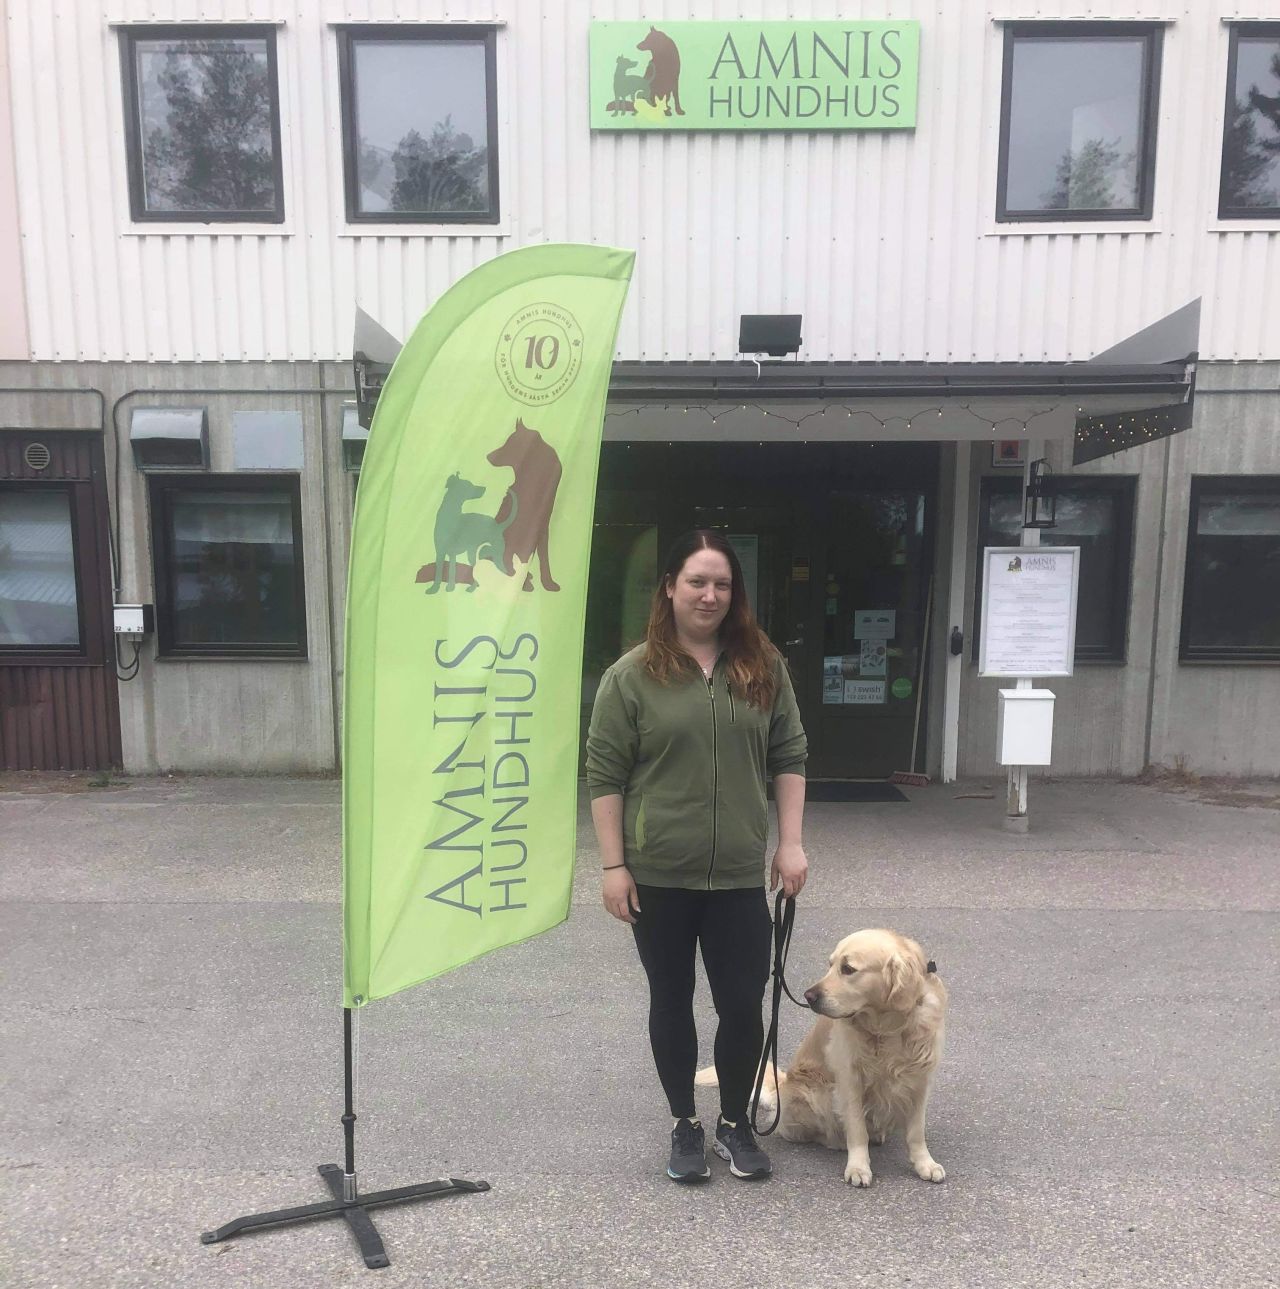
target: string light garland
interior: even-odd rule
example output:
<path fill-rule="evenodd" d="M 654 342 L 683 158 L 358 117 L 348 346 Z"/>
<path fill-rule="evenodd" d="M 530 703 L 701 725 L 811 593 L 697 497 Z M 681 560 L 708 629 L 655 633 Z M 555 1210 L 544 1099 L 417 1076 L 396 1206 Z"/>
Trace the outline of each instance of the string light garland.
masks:
<path fill-rule="evenodd" d="M 844 412 L 847 421 L 856 417 L 869 419 L 888 435 L 905 436 L 920 419 L 941 419 L 947 411 L 962 412 L 987 427 L 993 439 L 1002 431 L 1012 437 L 1014 427 L 1022 433 L 1029 433 L 1035 420 L 1060 410 L 1058 405 L 1033 411 L 1026 419 L 1013 416 L 992 418 L 974 410 L 970 404 L 953 404 L 948 407 L 934 406 L 909 414 L 882 418 L 864 407 L 854 407 L 841 403 L 829 403 L 795 418 L 758 403 L 708 404 L 675 404 L 661 403 L 664 411 L 679 410 L 682 414 L 701 413 L 715 426 L 721 418 L 751 411 L 798 429 L 810 420 Z M 1076 413 L 1074 464 L 1079 463 L 1168 436 L 1191 425 L 1191 406 L 1188 402 L 1128 413 L 1090 416 L 1077 404 Z M 650 403 L 606 412 L 606 420 L 641 415 L 659 405 Z"/>
<path fill-rule="evenodd" d="M 963 411 L 975 420 L 986 425 L 994 436 L 1001 427 L 1016 426 L 1024 432 L 1030 430 L 1032 421 L 1060 410 L 1057 405 L 1033 411 L 1026 419 L 1013 416 L 992 418 L 976 411 L 968 404 L 956 404 L 948 407 L 934 406 L 907 415 L 896 415 L 883 418 L 863 407 L 854 407 L 841 403 L 826 403 L 821 408 L 797 417 L 791 417 L 758 403 L 737 403 L 725 406 L 713 404 L 677 404 L 665 403 L 661 406 L 667 411 L 679 409 L 683 414 L 701 413 L 709 417 L 713 426 L 721 418 L 748 411 L 753 411 L 797 429 L 813 418 L 825 418 L 830 414 L 844 412 L 847 418 L 864 417 L 875 423 L 887 433 L 893 425 L 909 431 L 919 419 L 930 417 L 941 419 L 947 411 Z M 606 411 L 606 418 L 618 419 L 651 411 L 656 404 L 644 404 L 618 411 Z"/>

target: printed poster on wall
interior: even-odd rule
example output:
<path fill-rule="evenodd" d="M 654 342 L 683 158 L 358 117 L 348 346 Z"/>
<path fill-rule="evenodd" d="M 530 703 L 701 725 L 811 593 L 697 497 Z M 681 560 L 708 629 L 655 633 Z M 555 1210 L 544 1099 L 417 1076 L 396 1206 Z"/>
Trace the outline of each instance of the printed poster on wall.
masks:
<path fill-rule="evenodd" d="M 1077 608 L 1079 547 L 989 547 L 984 550 L 983 589 L 981 612 L 979 675 L 1035 678 L 1072 675 L 1073 671 Z"/>
<path fill-rule="evenodd" d="M 887 663 L 887 642 L 882 639 L 866 639 L 861 641 L 861 650 L 859 664 L 860 675 L 866 677 L 882 677 L 886 675 Z"/>
<path fill-rule="evenodd" d="M 844 681 L 844 703 L 858 705 L 881 704 L 886 701 L 886 682 L 882 680 L 870 680 L 857 679 Z"/>
<path fill-rule="evenodd" d="M 859 640 L 890 640 L 896 635 L 896 610 L 888 609 L 857 609 L 854 613 L 854 637 Z"/>

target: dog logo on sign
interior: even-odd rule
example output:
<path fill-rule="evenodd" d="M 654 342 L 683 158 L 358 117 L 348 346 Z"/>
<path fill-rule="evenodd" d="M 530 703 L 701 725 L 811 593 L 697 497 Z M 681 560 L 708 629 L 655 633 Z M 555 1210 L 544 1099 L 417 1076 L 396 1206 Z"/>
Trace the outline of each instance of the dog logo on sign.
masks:
<path fill-rule="evenodd" d="M 485 491 L 456 472 L 448 477 L 434 524 L 435 560 L 419 569 L 414 581 L 427 584 L 427 594 L 437 593 L 442 585 L 450 592 L 461 582 L 471 593 L 477 589 L 476 568 L 480 561 L 487 560 L 509 577 L 517 575 L 516 560 L 526 567 L 522 590 L 533 591 L 532 560 L 537 557 L 540 587 L 549 592 L 561 590 L 550 570 L 549 528 L 563 467 L 557 453 L 537 432 L 519 420 L 504 442 L 486 455 L 489 464 L 510 469 L 514 477 L 495 516 L 465 509 L 465 502 L 479 500 Z"/>

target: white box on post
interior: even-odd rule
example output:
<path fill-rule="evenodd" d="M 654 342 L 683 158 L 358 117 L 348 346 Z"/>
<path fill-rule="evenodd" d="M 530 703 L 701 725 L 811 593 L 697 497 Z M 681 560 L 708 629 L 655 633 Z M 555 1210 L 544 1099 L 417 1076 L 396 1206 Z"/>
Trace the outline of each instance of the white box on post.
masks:
<path fill-rule="evenodd" d="M 1048 689 L 999 689 L 997 742 L 998 762 L 1003 765 L 1022 766 L 1041 766 L 1050 765 L 1055 694 Z"/>

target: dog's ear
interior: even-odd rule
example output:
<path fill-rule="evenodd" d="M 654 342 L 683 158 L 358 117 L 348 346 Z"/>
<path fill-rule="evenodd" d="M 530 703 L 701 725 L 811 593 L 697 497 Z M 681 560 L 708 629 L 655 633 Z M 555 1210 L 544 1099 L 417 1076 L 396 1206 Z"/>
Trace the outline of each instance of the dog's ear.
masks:
<path fill-rule="evenodd" d="M 885 970 L 888 978 L 889 990 L 886 1002 L 888 1007 L 893 1010 L 910 1011 L 916 1004 L 924 990 L 924 974 L 912 955 L 894 953 L 887 962 Z"/>

